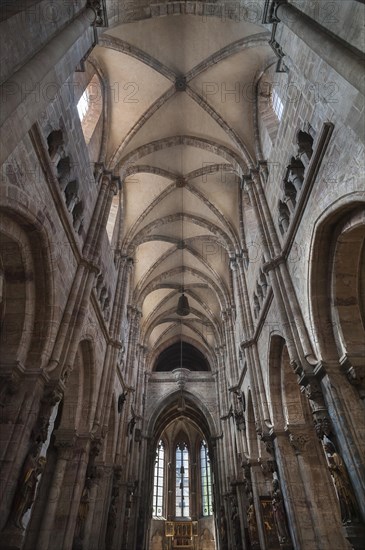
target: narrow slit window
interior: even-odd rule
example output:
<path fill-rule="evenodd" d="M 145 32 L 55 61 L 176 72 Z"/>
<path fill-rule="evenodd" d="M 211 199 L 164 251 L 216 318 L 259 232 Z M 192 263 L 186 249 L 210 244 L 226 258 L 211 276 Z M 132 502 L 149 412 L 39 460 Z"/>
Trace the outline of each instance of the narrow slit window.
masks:
<path fill-rule="evenodd" d="M 78 112 L 81 123 L 83 121 L 86 115 L 89 108 L 89 100 L 90 102 L 89 95 L 89 90 L 90 89 L 86 88 L 78 102 L 77 107 Z"/>
<path fill-rule="evenodd" d="M 77 104 L 77 109 L 86 143 L 87 145 L 90 142 L 97 125 L 102 113 L 103 102 L 103 98 L 101 84 L 97 74 L 95 74 L 83 92 Z"/>
<path fill-rule="evenodd" d="M 284 107 L 283 103 L 280 97 L 276 91 L 277 90 L 273 90 L 272 95 L 272 106 L 274 111 L 277 116 L 277 117 L 280 121 L 282 118 Z"/>

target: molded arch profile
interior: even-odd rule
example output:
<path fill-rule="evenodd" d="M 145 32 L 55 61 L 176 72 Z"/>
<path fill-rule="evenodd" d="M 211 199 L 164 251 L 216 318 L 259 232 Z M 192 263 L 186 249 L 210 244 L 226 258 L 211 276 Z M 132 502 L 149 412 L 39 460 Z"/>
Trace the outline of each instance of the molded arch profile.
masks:
<path fill-rule="evenodd" d="M 181 396 L 180 389 L 172 392 L 168 395 L 160 399 L 151 415 L 146 428 L 146 436 L 154 440 L 160 436 L 166 426 L 175 419 L 181 417 L 182 413 L 178 408 L 179 400 Z M 184 390 L 184 398 L 186 406 L 184 414 L 199 426 L 205 437 L 209 440 L 217 435 L 218 431 L 213 418 L 207 407 L 202 403 L 200 399 L 190 392 Z"/>
<path fill-rule="evenodd" d="M 68 376 L 62 406 L 61 427 L 73 429 L 79 432 L 89 432 L 92 427 L 96 404 L 95 399 L 96 394 L 95 390 L 96 382 L 95 378 L 96 372 L 93 346 L 91 341 L 87 340 L 82 340 L 79 345 L 75 358 L 73 369 Z"/>
<path fill-rule="evenodd" d="M 176 274 L 189 273 L 195 276 L 202 281 L 209 284 L 214 291 L 216 295 L 222 310 L 228 308 L 230 304 L 229 295 L 227 289 L 219 287 L 212 278 L 210 278 L 204 273 L 199 270 L 188 267 L 181 267 L 181 266 L 170 270 L 164 275 L 168 276 L 172 276 Z M 140 307 L 148 294 L 157 288 L 162 288 L 161 283 L 161 277 L 157 277 L 151 281 L 142 289 L 135 289 L 134 300 Z"/>
<path fill-rule="evenodd" d="M 194 372 L 199 371 L 210 372 L 210 367 L 208 362 L 204 355 L 196 348 L 190 344 L 183 341 L 177 342 L 166 347 L 160 353 L 153 366 L 153 372 L 170 372 L 177 368 L 186 368 Z M 193 364 L 193 369 L 188 365 Z"/>
<path fill-rule="evenodd" d="M 362 293 L 361 282 L 363 273 L 361 269 L 364 256 L 365 224 L 365 205 L 359 192 L 339 201 L 324 212 L 317 222 L 313 232 L 309 265 L 308 289 L 310 309 L 310 321 L 313 341 L 317 349 L 317 355 L 324 361 L 337 361 L 344 355 L 358 357 L 362 347 L 360 342 L 364 339 L 365 323 L 364 304 L 361 298 Z"/>
<path fill-rule="evenodd" d="M 21 197 L 22 193 L 16 188 L 4 185 L 0 194 L 1 205 L 0 226 L 0 245 L 2 289 L 1 312 L 2 333 L 1 340 L 1 361 L 10 365 L 19 363 L 25 366 L 41 369 L 46 366 L 53 346 L 57 328 L 55 321 L 55 302 L 53 260 L 56 254 L 50 239 L 52 232 L 46 219 L 42 220 L 39 212 L 28 197 Z M 20 200 L 29 206 L 29 211 L 25 211 Z M 7 301 L 12 303 L 12 308 L 7 307 Z"/>
<path fill-rule="evenodd" d="M 137 163 L 140 159 L 154 152 L 181 145 L 189 146 L 208 151 L 218 156 L 220 156 L 229 163 L 237 174 L 242 174 L 248 168 L 240 156 L 230 149 L 211 140 L 200 138 L 190 135 L 179 135 L 168 137 L 153 141 L 143 145 L 132 151 L 120 160 L 117 165 L 112 167 L 116 172 L 120 170 L 120 176 L 123 180 L 130 166 Z"/>
<path fill-rule="evenodd" d="M 150 240 L 151 232 L 152 231 L 164 225 L 180 221 L 191 223 L 207 230 L 214 235 L 220 237 L 222 246 L 228 251 L 226 252 L 233 254 L 235 250 L 238 250 L 238 241 L 234 242 L 234 235 L 228 235 L 222 228 L 200 216 L 180 212 L 178 213 L 169 215 L 151 222 L 138 231 L 131 239 L 129 242 L 123 242 L 123 248 L 127 249 L 127 253 L 130 255 L 139 245 L 144 243 L 146 238 Z"/>
<path fill-rule="evenodd" d="M 173 344 L 180 343 L 181 339 L 181 334 L 177 334 L 159 344 L 154 347 L 148 359 L 148 362 L 151 367 L 151 370 L 154 371 L 154 367 L 159 356 L 162 352 Z M 204 346 L 201 341 L 185 335 L 183 339 L 184 341 L 193 346 L 203 355 L 205 355 L 209 364 L 210 370 L 212 365 L 214 365 L 214 355 L 211 351 L 208 346 Z"/>
<path fill-rule="evenodd" d="M 285 339 L 281 336 L 277 335 L 272 335 L 269 346 L 269 381 L 272 424 L 281 431 L 286 425 L 305 424 L 309 419 L 308 403 L 300 391 L 296 375 L 290 364 L 290 360 Z"/>

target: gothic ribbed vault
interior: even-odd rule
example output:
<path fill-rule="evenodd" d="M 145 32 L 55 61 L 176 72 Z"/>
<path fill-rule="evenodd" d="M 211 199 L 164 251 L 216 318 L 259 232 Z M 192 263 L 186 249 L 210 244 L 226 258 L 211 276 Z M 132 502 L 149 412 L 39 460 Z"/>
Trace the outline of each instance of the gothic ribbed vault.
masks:
<path fill-rule="evenodd" d="M 273 60 L 273 53 L 267 44 L 268 34 L 263 28 L 245 21 L 189 15 L 178 16 L 156 17 L 114 25 L 103 33 L 91 57 L 111 83 L 107 157 L 109 166 L 122 177 L 123 230 L 119 244 L 126 255 L 134 255 L 135 265 L 132 293 L 133 301 L 142 312 L 141 332 L 144 345 L 150 350 L 160 349 L 182 340 L 198 347 L 207 358 L 222 339 L 221 313 L 232 306 L 232 282 L 228 258 L 242 253 L 247 238 L 244 234 L 240 183 L 242 174 L 255 164 L 254 85 L 257 79 Z M 183 288 L 189 301 L 190 314 L 183 318 L 176 314 L 177 302 Z"/>

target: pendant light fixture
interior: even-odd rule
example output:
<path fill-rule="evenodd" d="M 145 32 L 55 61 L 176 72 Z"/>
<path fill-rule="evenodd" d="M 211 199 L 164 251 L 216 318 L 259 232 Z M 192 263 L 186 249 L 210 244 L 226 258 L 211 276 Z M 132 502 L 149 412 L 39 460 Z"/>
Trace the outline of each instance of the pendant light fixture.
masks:
<path fill-rule="evenodd" d="M 181 294 L 179 298 L 176 311 L 177 315 L 182 316 L 186 316 L 190 314 L 190 308 L 188 300 L 184 293 L 184 271 L 183 252 L 185 245 L 183 235 L 184 214 L 183 211 L 183 192 L 184 184 L 181 183 L 181 180 L 179 180 L 178 185 L 182 188 L 181 213 L 181 218 L 182 222 L 181 227 L 181 241 L 178 245 L 178 248 L 181 248 L 182 252 L 181 256 L 182 266 L 182 281 Z"/>

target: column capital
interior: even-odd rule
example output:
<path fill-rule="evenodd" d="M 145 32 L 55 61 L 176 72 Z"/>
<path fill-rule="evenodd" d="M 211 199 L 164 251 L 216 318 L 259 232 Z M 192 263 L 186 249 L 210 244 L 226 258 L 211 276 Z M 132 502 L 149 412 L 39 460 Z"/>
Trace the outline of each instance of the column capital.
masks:
<path fill-rule="evenodd" d="M 294 450 L 296 454 L 301 454 L 306 448 L 308 444 L 312 439 L 310 431 L 307 427 L 303 426 L 291 425 L 286 425 L 284 428 L 285 432 L 288 437 L 290 443 Z"/>

